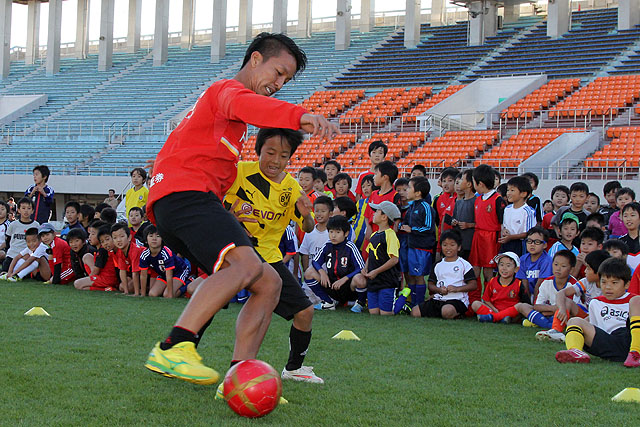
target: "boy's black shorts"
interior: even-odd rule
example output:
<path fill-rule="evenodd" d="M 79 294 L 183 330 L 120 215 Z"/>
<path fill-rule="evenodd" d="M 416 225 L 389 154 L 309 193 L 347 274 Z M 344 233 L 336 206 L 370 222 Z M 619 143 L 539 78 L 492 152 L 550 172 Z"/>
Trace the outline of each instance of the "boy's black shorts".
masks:
<path fill-rule="evenodd" d="M 603 330 L 597 327 L 594 328 L 596 332 L 591 346 L 585 346 L 585 351 L 593 355 L 601 358 L 619 362 L 624 362 L 629 352 L 631 341 L 630 329 L 627 327 L 619 328 L 613 331 L 609 334 Z"/>
<path fill-rule="evenodd" d="M 456 310 L 459 315 L 463 315 L 467 310 L 467 306 L 460 300 L 436 300 L 431 298 L 418 305 L 422 317 L 431 317 L 442 318 L 442 308 L 446 305 L 452 305 Z"/>
<path fill-rule="evenodd" d="M 196 191 L 184 191 L 170 194 L 155 202 L 152 207 L 158 230 L 164 244 L 174 251 L 181 254 L 195 265 L 200 267 L 209 275 L 218 270 L 223 263 L 225 254 L 231 249 L 242 246 L 252 246 L 247 234 L 233 214 L 226 210 L 219 199 L 215 194 Z"/>
<path fill-rule="evenodd" d="M 353 301 L 357 299 L 357 293 L 351 289 L 351 283 L 352 279 L 348 279 L 339 289 L 325 288 L 326 293 L 332 298 L 337 301 L 341 304 L 349 301 Z"/>
<path fill-rule="evenodd" d="M 312 303 L 305 293 L 302 287 L 282 261 L 269 264 L 275 269 L 282 281 L 282 285 L 280 299 L 274 311 L 278 315 L 287 320 L 291 320 L 295 314 L 311 306 Z"/>

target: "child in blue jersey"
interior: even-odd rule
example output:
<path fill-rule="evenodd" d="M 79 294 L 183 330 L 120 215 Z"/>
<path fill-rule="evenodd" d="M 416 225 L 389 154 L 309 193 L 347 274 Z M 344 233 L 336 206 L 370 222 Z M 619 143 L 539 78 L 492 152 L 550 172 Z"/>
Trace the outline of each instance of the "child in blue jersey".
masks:
<path fill-rule="evenodd" d="M 283 257 L 282 261 L 283 263 L 295 277 L 299 279 L 297 264 L 298 259 L 297 255 L 298 247 L 298 241 L 295 232 L 296 223 L 292 221 L 286 228 L 279 245 L 279 249 Z"/>
<path fill-rule="evenodd" d="M 140 254 L 141 286 L 142 296 L 146 296 L 146 287 L 149 267 L 158 274 L 157 278 L 151 280 L 149 292 L 149 296 L 163 296 L 166 298 L 178 297 L 186 293 L 188 286 L 191 281 L 190 276 L 191 269 L 189 262 L 175 255 L 168 247 L 164 246 L 157 229 L 154 225 L 149 225 L 145 231 L 145 237 L 148 247 Z"/>
<path fill-rule="evenodd" d="M 436 244 L 436 234 L 434 220 L 436 211 L 427 203 L 426 198 L 430 191 L 430 185 L 427 179 L 422 177 L 414 177 L 409 180 L 407 195 L 410 204 L 400 229 L 407 233 L 407 266 L 409 274 L 408 284 L 411 294 L 411 306 L 419 305 L 424 301 L 426 293 L 426 285 L 424 276 L 429 274 L 431 270 L 434 248 Z"/>
<path fill-rule="evenodd" d="M 319 283 L 310 286 L 312 290 L 323 302 L 317 305 L 316 309 L 329 310 L 335 310 L 336 302 L 342 304 L 357 298 L 359 304 L 364 305 L 366 294 L 366 280 L 360 272 L 365 265 L 359 250 L 354 243 L 347 239 L 350 228 L 348 221 L 344 216 L 338 215 L 330 218 L 327 224 L 329 239 L 312 260 L 312 264 L 305 273 L 305 279 Z"/>
<path fill-rule="evenodd" d="M 546 229 L 538 226 L 530 228 L 527 233 L 525 241 L 526 249 L 527 253 L 520 257 L 520 267 L 516 274 L 516 278 L 521 280 L 530 296 L 531 302 L 535 301 L 535 295 L 536 285 L 547 277 L 553 275 L 552 266 L 552 258 L 546 253 L 545 249 L 549 238 L 549 234 Z"/>
<path fill-rule="evenodd" d="M 562 216 L 559 227 L 559 234 L 560 240 L 553 244 L 548 251 L 549 256 L 553 258 L 558 251 L 563 250 L 570 250 L 576 257 L 579 253 L 579 249 L 574 246 L 573 242 L 579 234 L 579 220 L 577 216 L 571 212 L 565 212 Z"/>

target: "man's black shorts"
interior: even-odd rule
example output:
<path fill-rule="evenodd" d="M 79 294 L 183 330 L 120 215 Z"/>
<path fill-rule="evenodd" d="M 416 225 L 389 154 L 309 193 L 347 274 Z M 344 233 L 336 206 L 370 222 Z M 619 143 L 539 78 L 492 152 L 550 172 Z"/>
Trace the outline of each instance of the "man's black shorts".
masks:
<path fill-rule="evenodd" d="M 215 194 L 195 191 L 173 193 L 162 198 L 154 203 L 152 208 L 158 230 L 164 244 L 174 251 L 181 254 L 195 265 L 200 267 L 209 275 L 218 270 L 223 263 L 225 254 L 234 247 L 247 246 L 253 247 L 248 236 L 233 214 L 226 210 L 219 199 Z"/>
<path fill-rule="evenodd" d="M 274 311 L 277 314 L 287 320 L 291 320 L 295 314 L 311 306 L 311 302 L 298 282 L 282 261 L 269 264 L 275 269 L 282 281 L 281 293 L 279 302 Z"/>
<path fill-rule="evenodd" d="M 418 305 L 422 317 L 433 317 L 442 318 L 442 308 L 446 305 L 452 305 L 456 310 L 459 315 L 463 315 L 467 310 L 467 306 L 460 300 L 455 299 L 451 300 L 436 300 L 431 298 Z"/>
<path fill-rule="evenodd" d="M 591 346 L 585 346 L 585 351 L 600 358 L 618 362 L 624 362 L 629 352 L 631 341 L 630 329 L 627 327 L 619 328 L 613 331 L 609 334 L 597 327 L 594 328 L 596 332 Z"/>

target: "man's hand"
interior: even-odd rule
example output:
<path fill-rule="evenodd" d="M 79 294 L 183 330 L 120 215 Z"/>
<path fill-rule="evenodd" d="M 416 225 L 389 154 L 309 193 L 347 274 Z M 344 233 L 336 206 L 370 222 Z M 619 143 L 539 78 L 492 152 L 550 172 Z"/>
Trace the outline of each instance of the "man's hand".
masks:
<path fill-rule="evenodd" d="M 313 205 L 311 201 L 304 192 L 305 191 L 300 191 L 301 194 L 299 198 L 298 198 L 296 202 L 296 206 L 302 217 L 305 217 L 310 214 L 313 208 Z"/>
<path fill-rule="evenodd" d="M 340 129 L 334 124 L 329 122 L 324 116 L 306 113 L 301 116 L 300 123 L 300 128 L 311 135 L 311 137 L 319 137 L 324 140 L 328 140 L 341 133 Z"/>

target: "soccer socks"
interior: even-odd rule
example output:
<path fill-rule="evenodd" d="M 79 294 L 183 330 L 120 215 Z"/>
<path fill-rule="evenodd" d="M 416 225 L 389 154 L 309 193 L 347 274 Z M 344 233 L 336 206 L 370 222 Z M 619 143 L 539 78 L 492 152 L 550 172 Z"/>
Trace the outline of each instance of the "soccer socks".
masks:
<path fill-rule="evenodd" d="M 499 313 L 493 313 L 494 322 L 499 322 L 505 318 L 505 317 L 509 317 L 514 318 L 519 314 L 515 306 L 514 306 L 507 308 L 498 312 Z"/>
<path fill-rule="evenodd" d="M 407 298 L 411 291 L 410 286 L 409 288 L 405 288 L 401 291 L 398 294 L 394 303 L 393 310 L 394 314 L 399 314 L 402 309 L 406 303 Z"/>
<path fill-rule="evenodd" d="M 290 331 L 290 352 L 288 361 L 285 368 L 286 370 L 291 371 L 299 369 L 302 365 L 308 350 L 311 338 L 311 331 L 303 331 L 299 330 L 292 325 Z"/>
<path fill-rule="evenodd" d="M 37 261 L 34 261 L 16 275 L 21 279 L 25 278 L 28 275 L 37 270 L 39 266 Z M 14 270 L 18 268 L 24 264 L 25 263 L 24 259 L 21 259 L 16 262 L 15 268 Z"/>
<path fill-rule="evenodd" d="M 414 292 L 412 295 L 412 306 L 418 305 L 424 302 L 426 293 L 426 285 L 419 284 L 414 286 Z"/>
<path fill-rule="evenodd" d="M 367 299 L 367 288 L 360 288 L 356 287 L 357 302 L 362 306 L 364 307 L 366 305 Z"/>
<path fill-rule="evenodd" d="M 169 335 L 164 342 L 160 343 L 160 347 L 162 350 L 166 350 L 181 342 L 189 341 L 195 344 L 199 341 L 198 335 L 186 329 L 182 328 L 178 326 L 174 326 L 171 331 Z"/>
<path fill-rule="evenodd" d="M 201 338 L 208 327 L 209 327 L 213 320 L 214 316 L 212 316 L 201 328 L 198 332 L 195 337 L 195 341 L 194 342 L 196 347 L 198 346 L 201 339 Z"/>
<path fill-rule="evenodd" d="M 583 350 L 584 344 L 584 335 L 583 331 L 581 327 L 576 325 L 572 325 L 567 328 L 565 343 L 568 350 L 574 349 Z"/>
<path fill-rule="evenodd" d="M 476 312 L 477 314 L 482 315 L 494 314 L 494 312 L 488 307 L 484 305 L 481 305 Z"/>
<path fill-rule="evenodd" d="M 630 326 L 631 340 L 630 351 L 635 351 L 640 353 L 640 316 L 631 316 L 630 321 Z"/>
<path fill-rule="evenodd" d="M 554 314 L 552 326 L 552 329 L 559 332 L 563 332 L 566 326 L 566 323 L 559 320 L 557 316 L 559 311 L 557 309 Z M 569 310 L 567 310 L 567 319 L 571 317 L 570 314 Z"/>
<path fill-rule="evenodd" d="M 552 325 L 552 321 L 543 315 L 539 312 L 535 310 L 532 310 L 527 317 L 530 322 L 536 325 L 542 327 L 540 328 L 550 329 Z"/>
<path fill-rule="evenodd" d="M 333 303 L 333 299 L 327 294 L 323 287 L 318 281 L 314 280 L 307 280 L 306 283 L 309 287 L 314 293 L 317 296 L 324 301 L 329 303 Z"/>

